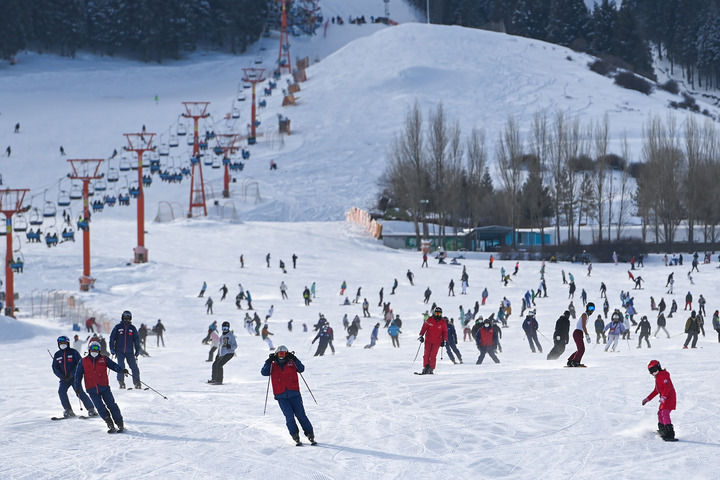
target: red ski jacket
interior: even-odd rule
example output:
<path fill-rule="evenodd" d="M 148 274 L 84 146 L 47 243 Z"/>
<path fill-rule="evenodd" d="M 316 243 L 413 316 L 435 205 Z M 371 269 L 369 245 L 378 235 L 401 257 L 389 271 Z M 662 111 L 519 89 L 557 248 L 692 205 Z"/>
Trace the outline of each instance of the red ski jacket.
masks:
<path fill-rule="evenodd" d="M 447 341 L 448 337 L 447 320 L 445 317 L 437 321 L 433 315 L 425 321 L 419 334 L 421 336 L 425 336 L 425 341 L 433 344 L 438 343 L 438 344 L 442 341 Z"/>
<path fill-rule="evenodd" d="M 676 409 L 676 393 L 669 374 L 666 370 L 660 370 L 655 377 L 656 385 L 654 390 L 648 395 L 647 400 L 652 400 L 656 395 L 660 394 L 660 404 L 659 409 L 663 410 L 672 410 Z"/>
<path fill-rule="evenodd" d="M 88 391 L 96 387 L 109 386 L 109 382 L 107 372 L 108 367 L 114 371 L 118 371 L 120 366 L 104 355 L 100 354 L 95 358 L 89 355 L 83 357 L 82 361 L 78 366 L 75 373 L 75 384 L 79 387 L 80 380 L 84 375 L 85 389 Z"/>
<path fill-rule="evenodd" d="M 284 366 L 281 366 L 275 361 L 270 364 L 270 375 L 273 388 L 273 392 L 276 399 L 281 395 L 285 394 L 289 391 L 299 392 L 300 388 L 298 378 L 298 371 L 302 372 L 304 370 L 304 366 L 300 367 L 296 363 L 302 364 L 297 359 L 286 362 Z"/>
<path fill-rule="evenodd" d="M 481 327 L 478 334 L 479 340 L 479 345 L 481 346 L 490 347 L 494 345 L 494 331 L 493 327 L 489 328 Z"/>

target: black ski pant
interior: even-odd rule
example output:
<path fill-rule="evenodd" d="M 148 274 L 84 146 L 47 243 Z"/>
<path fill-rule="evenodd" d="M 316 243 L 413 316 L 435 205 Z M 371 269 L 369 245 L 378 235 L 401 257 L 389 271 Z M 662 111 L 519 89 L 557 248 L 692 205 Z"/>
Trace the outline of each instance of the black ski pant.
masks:
<path fill-rule="evenodd" d="M 462 357 L 457 347 L 456 343 L 450 342 L 446 342 L 446 351 L 448 356 L 453 363 L 455 363 L 455 359 L 453 353 L 454 352 L 460 362 L 462 361 Z"/>
<path fill-rule="evenodd" d="M 208 360 L 206 361 L 210 362 L 213 361 L 213 355 L 217 349 L 217 346 L 212 346 L 212 347 L 209 352 Z"/>
<path fill-rule="evenodd" d="M 535 345 L 541 354 L 542 352 L 542 348 L 539 343 L 536 332 L 533 331 L 526 334 L 529 343 L 530 349 L 534 354 L 536 350 Z"/>
<path fill-rule="evenodd" d="M 547 356 L 547 360 L 554 360 L 560 357 L 564 353 L 566 343 L 562 340 L 556 340 L 553 347 Z"/>
<path fill-rule="evenodd" d="M 688 348 L 687 347 L 691 340 L 692 340 L 692 348 L 696 348 L 696 346 L 698 339 L 698 333 L 696 332 L 688 332 L 686 340 L 684 344 L 684 348 Z"/>
<path fill-rule="evenodd" d="M 718 341 L 720 344 L 720 329 L 715 330 L 718 332 Z"/>
<path fill-rule="evenodd" d="M 599 344 L 600 342 L 601 337 L 603 345 L 607 341 L 606 339 L 605 332 L 603 331 L 596 331 L 596 343 Z"/>
<path fill-rule="evenodd" d="M 649 340 L 649 332 L 647 333 L 643 333 L 641 332 L 639 337 L 638 344 L 638 348 L 642 347 L 641 346 L 642 341 L 644 338 L 649 349 L 651 346 Z"/>
<path fill-rule="evenodd" d="M 322 338 L 319 340 L 319 344 L 314 356 L 323 356 L 328 345 L 328 340 Z"/>
<path fill-rule="evenodd" d="M 661 330 L 665 332 L 667 336 L 667 338 L 671 338 L 670 337 L 669 333 L 664 326 L 658 326 L 657 330 L 656 328 L 656 332 L 655 336 L 656 338 Z M 719 342 L 720 340 L 720 331 L 719 333 Z"/>
<path fill-rule="evenodd" d="M 492 358 L 495 363 L 500 363 L 500 362 L 496 355 L 492 346 L 479 346 L 480 354 L 476 362 L 478 365 L 482 364 L 484 358 L 486 354 Z"/>
<path fill-rule="evenodd" d="M 232 353 L 230 353 L 220 356 L 216 356 L 215 360 L 212 365 L 212 376 L 211 380 L 214 382 L 219 383 L 223 382 L 224 371 L 223 370 L 224 365 L 232 359 L 233 355 Z"/>
<path fill-rule="evenodd" d="M 397 347 L 398 348 L 400 347 L 399 340 L 399 336 L 397 335 L 392 336 L 391 334 L 392 343 L 393 347 Z M 719 336 L 720 338 L 720 334 L 719 332 Z"/>

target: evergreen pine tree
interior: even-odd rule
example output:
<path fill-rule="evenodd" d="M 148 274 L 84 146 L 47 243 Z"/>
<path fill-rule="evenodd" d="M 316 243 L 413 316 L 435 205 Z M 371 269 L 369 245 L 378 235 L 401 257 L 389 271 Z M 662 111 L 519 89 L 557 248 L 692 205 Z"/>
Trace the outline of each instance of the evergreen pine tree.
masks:
<path fill-rule="evenodd" d="M 548 41 L 566 46 L 573 46 L 580 49 L 585 41 L 585 37 L 588 25 L 589 18 L 589 14 L 583 0 L 552 0 L 550 8 L 549 20 L 547 28 L 547 37 Z"/>

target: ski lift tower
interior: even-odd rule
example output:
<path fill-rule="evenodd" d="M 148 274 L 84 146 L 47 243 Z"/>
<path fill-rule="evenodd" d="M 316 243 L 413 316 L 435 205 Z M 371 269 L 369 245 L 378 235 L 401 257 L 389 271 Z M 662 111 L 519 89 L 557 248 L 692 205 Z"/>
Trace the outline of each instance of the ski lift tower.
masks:
<path fill-rule="evenodd" d="M 93 286 L 95 279 L 90 276 L 90 229 L 89 222 L 90 218 L 89 195 L 89 184 L 90 180 L 96 180 L 101 178 L 105 175 L 98 173 L 100 166 L 105 159 L 70 159 L 67 161 L 71 164 L 72 172 L 68 178 L 75 180 L 81 180 L 83 185 L 82 197 L 83 201 L 83 219 L 86 228 L 82 228 L 83 232 L 83 274 L 79 280 L 81 291 L 88 291 Z"/>
<path fill-rule="evenodd" d="M 244 82 L 248 82 L 252 84 L 251 120 L 251 130 L 250 135 L 248 138 L 248 144 L 252 145 L 256 143 L 256 84 L 265 80 L 264 75 L 264 68 L 256 68 L 243 68 L 245 75 L 243 79 Z"/>
<path fill-rule="evenodd" d="M 292 73 L 291 59 L 290 54 L 290 46 L 287 28 L 287 0 L 275 0 L 281 4 L 281 19 L 280 42 L 278 60 L 278 72 L 282 72 L 283 69 L 287 69 L 287 73 Z"/>
<path fill-rule="evenodd" d="M 155 133 L 125 133 L 128 144 L 124 151 L 132 151 L 137 153 L 138 159 L 138 185 L 137 208 L 137 246 L 133 249 L 134 253 L 134 263 L 146 263 L 148 260 L 148 251 L 144 244 L 144 198 L 143 175 L 143 154 L 148 151 L 154 151 L 156 147 L 155 148 L 152 144 Z"/>
<path fill-rule="evenodd" d="M 12 217 L 14 214 L 25 210 L 22 206 L 25 196 L 29 189 L 5 189 L 0 191 L 0 211 L 5 215 L 6 221 L 6 246 L 5 273 L 5 316 L 14 317 L 14 273 L 11 267 L 11 263 L 14 263 L 12 242 L 13 240 Z"/>
<path fill-rule="evenodd" d="M 199 140 L 199 119 L 210 117 L 206 110 L 210 102 L 182 102 L 186 108 L 186 112 L 181 115 L 186 118 L 192 118 L 194 122 L 194 133 L 192 168 L 191 181 L 190 204 L 188 214 L 188 218 L 192 218 L 194 208 L 202 208 L 204 216 L 207 216 L 207 212 L 202 169 L 202 165 L 200 161 Z M 197 167 L 199 174 L 199 181 L 196 185 L 195 171 Z"/>
<path fill-rule="evenodd" d="M 229 168 L 230 166 L 230 160 L 229 155 L 235 152 L 238 147 L 234 146 L 240 135 L 233 133 L 228 133 L 226 134 L 216 134 L 216 138 L 218 145 L 223 150 L 224 179 L 223 198 L 230 198 L 229 190 L 230 178 Z"/>

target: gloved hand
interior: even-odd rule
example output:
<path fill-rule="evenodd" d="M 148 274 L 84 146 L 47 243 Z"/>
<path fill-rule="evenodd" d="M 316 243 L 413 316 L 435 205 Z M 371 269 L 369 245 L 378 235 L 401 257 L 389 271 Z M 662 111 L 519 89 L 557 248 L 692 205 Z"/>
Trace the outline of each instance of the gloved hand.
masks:
<path fill-rule="evenodd" d="M 418 339 L 419 342 L 422 343 L 424 342 L 424 338 L 423 336 L 419 336 Z"/>
<path fill-rule="evenodd" d="M 650 401 L 649 400 L 648 398 L 644 398 L 642 401 L 642 404 L 643 406 Z"/>
<path fill-rule="evenodd" d="M 441 341 L 441 347 L 445 347 L 446 345 L 446 341 L 442 340 L 444 341 Z"/>
<path fill-rule="evenodd" d="M 270 362 L 274 361 L 276 357 L 274 353 L 270 353 L 272 354 L 269 354 L 268 361 Z"/>
<path fill-rule="evenodd" d="M 586 339 L 587 343 L 592 343 L 591 341 L 591 337 L 588 333 L 586 336 Z"/>
<path fill-rule="evenodd" d="M 660 398 L 660 402 L 661 404 L 665 402 L 666 401 L 666 397 L 662 396 Z"/>
<path fill-rule="evenodd" d="M 296 355 L 295 357 L 294 352 L 287 352 L 286 357 L 289 360 L 294 360 L 296 359 Z"/>
<path fill-rule="evenodd" d="M 127 368 L 124 368 L 123 370 L 123 374 L 126 376 L 130 375 L 129 374 L 129 372 Z"/>

